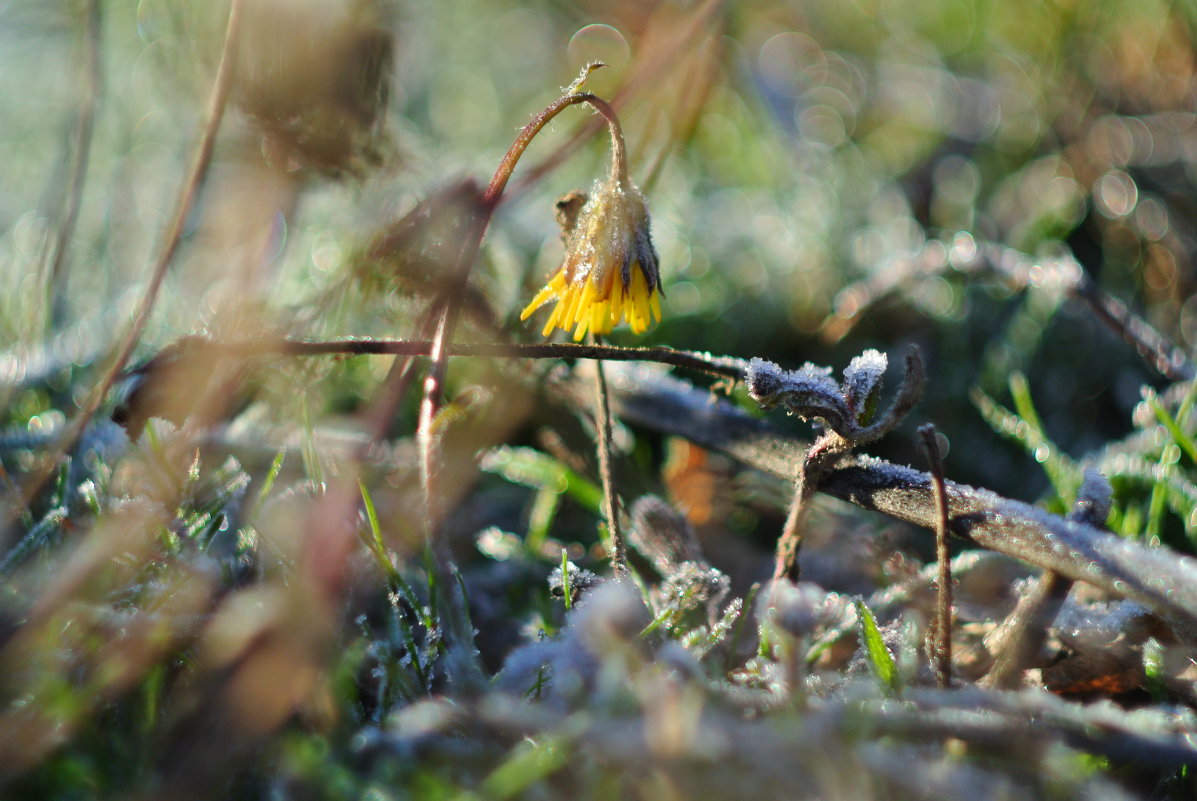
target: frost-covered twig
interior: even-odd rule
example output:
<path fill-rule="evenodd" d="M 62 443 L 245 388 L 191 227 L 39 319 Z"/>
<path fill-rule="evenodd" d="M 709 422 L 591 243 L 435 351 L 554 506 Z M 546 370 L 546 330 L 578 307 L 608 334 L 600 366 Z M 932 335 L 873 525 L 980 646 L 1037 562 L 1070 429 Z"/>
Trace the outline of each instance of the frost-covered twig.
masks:
<path fill-rule="evenodd" d="M 951 685 L 952 648 L 951 641 L 952 579 L 949 546 L 949 507 L 941 458 L 934 425 L 927 424 L 919 428 L 930 469 L 936 509 L 936 527 L 937 596 L 933 643 L 934 665 L 938 687 L 945 688 Z"/>
<path fill-rule="evenodd" d="M 1045 641 L 1048 629 L 1059 613 L 1074 582 L 1051 569 L 1044 571 L 1020 599 L 1014 610 L 1001 625 L 986 637 L 986 646 L 995 656 L 995 664 L 982 680 L 984 687 L 1015 688 L 1023 671 L 1028 668 Z M 1068 519 L 1099 528 L 1103 525 L 1110 510 L 1112 490 L 1107 480 L 1096 470 L 1088 469 Z"/>
<path fill-rule="evenodd" d="M 1188 643 L 1197 643 L 1197 559 L 1115 536 L 1083 522 L 1066 519 L 984 489 L 973 488 L 948 481 L 946 485 L 952 514 L 951 532 L 981 546 L 1132 599 L 1163 616 Z M 723 401 L 712 402 L 710 393 L 646 367 L 624 369 L 612 382 L 612 401 L 624 422 L 675 435 L 792 481 L 797 471 L 795 455 L 805 451 L 809 444 Z M 844 454 L 828 469 L 819 486 L 821 492 L 926 528 L 934 526 L 935 510 L 927 474 L 868 456 Z"/>
<path fill-rule="evenodd" d="M 975 689 L 950 691 L 915 689 L 906 695 L 910 706 L 903 708 L 872 702 L 863 705 L 875 731 L 899 737 L 920 737 L 938 740 L 949 737 L 977 743 L 997 745 L 1041 737 L 1048 741 L 1060 737 L 1075 747 L 1137 765 L 1151 765 L 1165 768 L 1197 764 L 1197 750 L 1192 746 L 1193 720 L 1190 715 L 1180 716 L 1153 711 L 1128 712 L 1108 702 L 1088 706 L 1067 702 L 1039 689 L 1012 693 Z"/>
<path fill-rule="evenodd" d="M 805 517 L 822 475 L 836 459 L 856 446 L 878 439 L 893 429 L 921 395 L 925 374 L 917 349 L 912 349 L 906 359 L 906 374 L 896 397 L 887 413 L 878 416 L 875 411 L 888 361 L 885 355 L 875 350 L 868 350 L 853 359 L 845 370 L 842 386 L 830 378 L 830 369 L 807 363 L 797 371 L 785 371 L 776 364 L 758 358 L 750 361 L 744 379 L 751 397 L 766 410 L 781 405 L 791 413 L 808 420 L 821 421 L 826 424 L 804 456 L 795 480 L 795 489 L 777 549 L 773 579 L 778 580 L 785 576 L 798 581 L 798 554 L 803 538 Z"/>

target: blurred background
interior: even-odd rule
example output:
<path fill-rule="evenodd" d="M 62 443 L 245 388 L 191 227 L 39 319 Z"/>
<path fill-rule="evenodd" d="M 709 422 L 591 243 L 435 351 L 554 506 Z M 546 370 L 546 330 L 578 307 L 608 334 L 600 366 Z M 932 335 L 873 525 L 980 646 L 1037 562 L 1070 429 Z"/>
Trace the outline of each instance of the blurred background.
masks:
<path fill-rule="evenodd" d="M 179 244 L 134 355 L 143 361 L 184 335 L 419 338 L 422 315 L 451 265 L 471 184 L 484 186 L 520 127 L 559 95 L 588 61 L 605 61 L 586 88 L 614 102 L 626 133 L 634 178 L 649 200 L 664 287 L 664 321 L 640 338 L 620 328 L 610 341 L 841 368 L 861 350 L 922 351 L 930 382 L 914 419 L 869 452 L 921 467 L 913 425 L 932 420 L 943 433 L 949 478 L 1066 510 L 1085 462 L 1115 475 L 1114 529 L 1191 551 L 1197 494 L 1175 447 L 1153 435 L 1143 387 L 1159 391 L 1184 423 L 1191 401 L 1166 391 L 1190 366 L 1164 376 L 1100 319 L 1095 306 L 1116 299 L 1183 354 L 1197 346 L 1197 300 L 1193 300 L 1197 159 L 1196 6 L 1189 0 L 779 0 L 773 2 L 242 0 L 228 104 Z M 254 731 L 271 732 L 305 698 L 307 722 L 336 719 L 336 690 L 310 701 L 328 666 L 327 642 L 353 628 L 340 609 L 421 560 L 413 443 L 418 391 L 403 396 L 381 453 L 366 461 L 361 527 L 378 549 L 314 580 L 337 600 L 289 598 L 309 565 L 327 486 L 348 474 L 365 416 L 392 366 L 388 358 L 275 358 L 175 375 L 168 393 L 190 399 L 175 416 L 219 425 L 215 434 L 155 420 L 136 443 L 106 419 L 130 387 L 120 384 L 70 460 L 30 496 L 29 479 L 95 387 L 143 297 L 203 130 L 231 6 L 206 0 L 0 0 L 0 461 L 7 525 L 1 533 L 6 720 L 28 740 L 2 760 L 22 776 L 75 738 L 75 754 L 95 755 L 96 721 L 132 692 L 151 706 L 186 696 L 182 711 L 129 726 L 174 731 L 169 753 L 182 784 L 213 756 L 186 733 L 202 730 L 203 697 L 251 698 L 263 679 L 249 669 L 251 642 L 274 664 L 311 664 Z M 552 365 L 454 360 L 448 397 L 466 420 L 445 435 L 456 556 L 497 622 L 481 636 L 487 668 L 495 669 L 519 637 L 552 619 L 542 580 L 562 548 L 595 570 L 603 567 L 588 418 L 541 389 Z M 517 314 L 562 259 L 553 201 L 605 175 L 610 143 L 581 107 L 560 115 L 531 145 L 488 232 L 468 289 L 459 341 L 539 342 L 540 316 L 522 325 Z M 766 573 L 789 489 L 679 441 L 619 426 L 615 436 L 626 500 L 652 490 L 686 511 L 741 591 Z M 928 538 L 828 503 L 819 519 L 828 540 L 845 531 L 929 554 Z M 859 592 L 887 580 L 871 549 L 852 557 L 830 554 L 822 576 Z M 52 632 L 78 614 L 88 621 L 74 657 L 53 651 Z M 21 719 L 13 698 L 59 699 L 63 718 Z M 319 635 L 290 636 L 311 608 L 323 609 Z M 193 622 L 161 638 L 150 624 L 177 615 Z M 106 787 L 136 787 L 157 756 Z M 119 658 L 101 647 L 111 628 L 130 640 Z M 238 611 L 251 605 L 257 633 L 237 630 Z M 112 621 L 116 609 L 148 629 Z"/>
<path fill-rule="evenodd" d="M 1011 370 L 1025 371 L 1051 437 L 1076 456 L 1127 430 L 1141 384 L 1156 378 L 1057 283 L 985 269 L 964 270 L 957 233 L 1024 253 L 1027 265 L 1074 255 L 1085 272 L 1183 348 L 1197 336 L 1191 292 L 1192 12 L 1185 3 L 741 3 L 711 10 L 688 4 L 308 3 L 251 3 L 245 26 L 244 74 L 218 141 L 216 159 L 143 343 L 147 351 L 183 333 L 205 330 L 248 286 L 270 323 L 304 335 L 409 335 L 416 269 L 361 258 L 369 243 L 423 199 L 463 178 L 485 182 L 516 131 L 591 59 L 611 65 L 591 78 L 591 90 L 618 99 L 637 178 L 649 195 L 667 295 L 666 320 L 643 341 L 779 361 L 839 365 L 866 346 L 896 354 L 913 342 L 923 347 L 933 378 L 925 411 L 970 458 L 955 465 L 969 480 L 1031 496 L 1045 485 L 1014 448 L 997 445 L 966 399 L 971 386 L 1000 396 Z M 0 316 L 11 423 L 50 412 L 43 386 L 21 391 L 18 370 L 85 367 L 112 342 L 140 293 L 195 140 L 224 30 L 226 4 L 108 0 L 92 32 L 87 3 L 15 1 L 0 8 L 4 49 L 0 246 L 7 284 Z M 550 202 L 600 175 L 609 145 L 597 135 L 551 174 L 516 189 L 494 227 L 474 281 L 495 322 L 515 338 L 533 338 L 513 316 L 561 257 Z M 329 394 L 342 405 L 370 389 L 386 367 L 376 359 Z M 532 161 L 552 155 L 586 114 L 560 117 L 531 149 Z M 77 174 L 80 117 L 92 117 L 81 179 Z M 352 304 L 330 295 L 360 289 Z"/>

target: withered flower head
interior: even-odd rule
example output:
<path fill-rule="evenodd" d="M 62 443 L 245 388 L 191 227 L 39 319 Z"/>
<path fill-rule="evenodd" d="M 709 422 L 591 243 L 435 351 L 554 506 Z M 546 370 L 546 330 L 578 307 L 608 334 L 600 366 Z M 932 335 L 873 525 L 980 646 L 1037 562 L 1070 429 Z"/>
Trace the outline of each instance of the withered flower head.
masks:
<path fill-rule="evenodd" d="M 597 335 L 608 333 L 625 318 L 635 334 L 640 334 L 661 317 L 660 303 L 661 289 L 657 254 L 651 239 L 649 214 L 643 194 L 628 180 L 626 159 L 621 133 L 612 126 L 613 160 L 610 178 L 596 183 L 590 195 L 572 193 L 558 202 L 558 215 L 566 241 L 566 254 L 561 267 L 521 313 L 521 320 L 527 319 L 537 308 L 551 301 L 557 302 L 541 333 L 547 337 L 555 327 L 573 331 L 573 340 L 580 341 L 588 331 Z"/>

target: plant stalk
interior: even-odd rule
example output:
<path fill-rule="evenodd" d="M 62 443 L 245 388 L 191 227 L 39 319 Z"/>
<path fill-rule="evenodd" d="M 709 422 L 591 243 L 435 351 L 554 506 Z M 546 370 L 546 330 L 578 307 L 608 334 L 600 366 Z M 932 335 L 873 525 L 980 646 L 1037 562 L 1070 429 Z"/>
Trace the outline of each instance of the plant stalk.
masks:
<path fill-rule="evenodd" d="M 614 480 L 611 451 L 611 418 L 607 386 L 603 364 L 600 360 L 595 362 L 596 422 L 599 469 L 604 498 L 604 510 L 610 538 L 613 571 L 617 580 L 628 578 L 627 546 L 619 518 L 619 502 Z M 592 337 L 594 344 L 599 344 L 599 337 Z"/>

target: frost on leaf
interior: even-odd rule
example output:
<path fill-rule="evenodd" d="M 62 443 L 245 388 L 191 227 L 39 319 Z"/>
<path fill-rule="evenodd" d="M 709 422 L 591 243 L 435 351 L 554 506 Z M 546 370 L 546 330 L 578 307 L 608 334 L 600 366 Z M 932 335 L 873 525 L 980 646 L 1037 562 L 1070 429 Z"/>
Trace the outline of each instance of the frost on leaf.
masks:
<path fill-rule="evenodd" d="M 853 359 L 845 369 L 843 386 L 845 399 L 854 417 L 860 422 L 865 422 L 872 416 L 888 362 L 886 355 L 874 349 L 869 349 Z"/>
<path fill-rule="evenodd" d="M 888 365 L 887 356 L 875 350 L 868 350 L 852 360 L 844 372 L 843 386 L 830 377 L 831 369 L 807 363 L 797 371 L 785 371 L 774 363 L 757 358 L 751 360 L 745 374 L 745 381 L 750 395 L 764 410 L 783 404 L 787 411 L 808 420 L 821 420 L 845 442 L 856 445 L 876 440 L 891 431 L 920 398 L 925 379 L 921 359 L 916 348 L 907 355 L 903 380 L 889 409 L 881 414 L 875 413 L 883 376 Z"/>
<path fill-rule="evenodd" d="M 754 356 L 750 361 L 745 374 L 745 382 L 750 395 L 758 404 L 765 408 L 770 408 L 776 404 L 784 386 L 782 368 L 775 363 Z"/>
<path fill-rule="evenodd" d="M 661 603 L 663 607 L 675 609 L 680 612 L 697 608 L 709 602 L 719 603 L 727 594 L 730 588 L 730 579 L 721 571 L 703 562 L 688 561 L 679 565 L 667 577 L 661 588 Z"/>
<path fill-rule="evenodd" d="M 785 371 L 777 363 L 753 357 L 744 376 L 750 396 L 764 408 L 772 408 L 782 402 L 792 411 L 802 414 L 801 408 L 809 405 L 818 406 L 837 402 L 839 389 L 836 383 L 830 376 L 831 368 L 815 366 L 808 362 L 797 371 Z"/>

